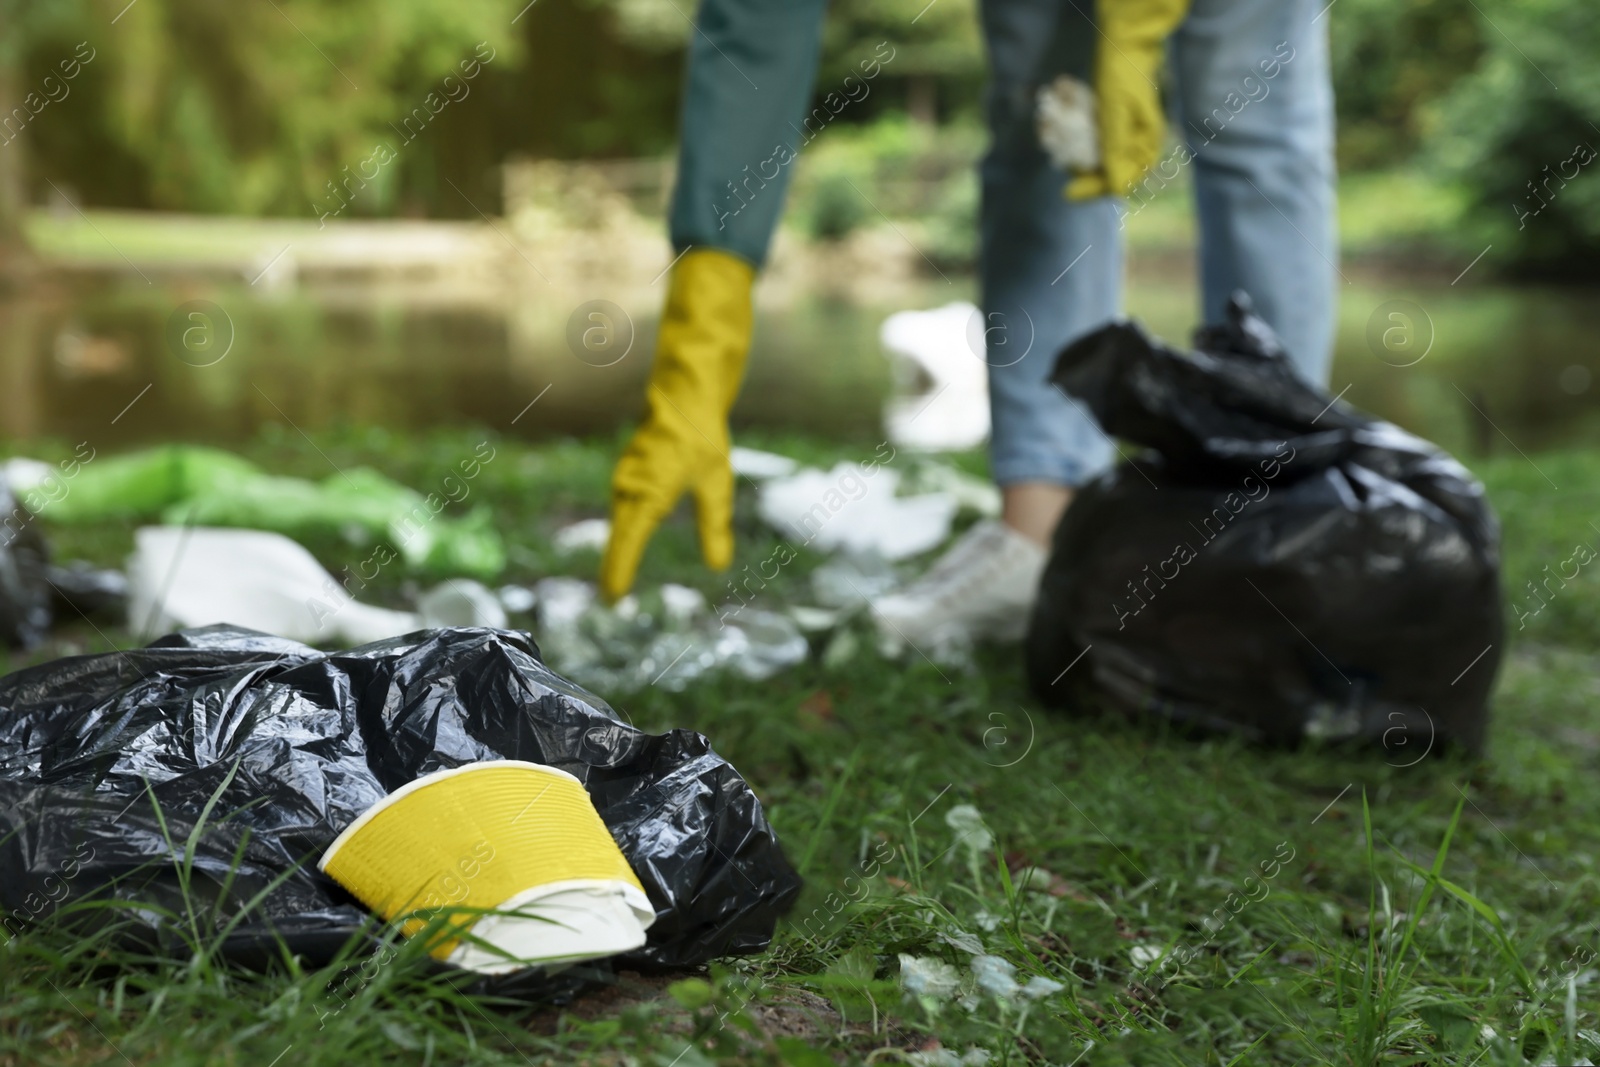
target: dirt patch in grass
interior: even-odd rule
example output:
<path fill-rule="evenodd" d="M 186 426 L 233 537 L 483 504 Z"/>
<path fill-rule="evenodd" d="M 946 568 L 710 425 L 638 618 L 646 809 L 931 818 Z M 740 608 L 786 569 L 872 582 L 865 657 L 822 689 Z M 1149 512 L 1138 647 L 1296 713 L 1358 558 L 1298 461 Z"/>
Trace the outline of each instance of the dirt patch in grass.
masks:
<path fill-rule="evenodd" d="M 649 975 L 624 970 L 615 975 L 615 984 L 600 987 L 563 1006 L 539 1009 L 523 1021 L 529 1031 L 550 1036 L 557 1034 L 565 1023 L 598 1021 L 619 1016 L 633 1006 L 648 1006 L 658 1013 L 658 1028 L 663 1032 L 690 1036 L 695 1029 L 698 1014 L 680 1006 L 668 992 L 668 986 L 686 978 L 705 978 L 704 970 Z M 806 990 L 789 988 L 769 991 L 742 1008 L 770 1036 L 821 1040 L 838 1033 L 843 1021 L 830 1001 Z M 699 1014 L 715 1016 L 713 1009 L 706 1008 Z"/>

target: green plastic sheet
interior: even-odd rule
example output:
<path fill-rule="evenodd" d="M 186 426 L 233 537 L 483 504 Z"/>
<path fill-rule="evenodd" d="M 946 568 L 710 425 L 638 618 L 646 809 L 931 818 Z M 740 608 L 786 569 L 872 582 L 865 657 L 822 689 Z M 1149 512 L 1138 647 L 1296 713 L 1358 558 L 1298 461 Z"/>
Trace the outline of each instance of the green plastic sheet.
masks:
<path fill-rule="evenodd" d="M 444 492 L 423 495 L 368 467 L 351 467 L 320 482 L 268 474 L 243 458 L 223 450 L 198 446 L 172 445 L 99 459 L 83 467 L 73 480 L 70 492 L 50 506 L 49 520 L 65 524 L 118 520 L 158 520 L 165 524 L 254 528 L 296 537 L 328 532 L 362 544 L 387 543 L 410 567 L 431 573 L 493 579 L 505 568 L 505 548 L 486 507 L 480 505 L 459 515 L 446 513 L 451 501 Z"/>

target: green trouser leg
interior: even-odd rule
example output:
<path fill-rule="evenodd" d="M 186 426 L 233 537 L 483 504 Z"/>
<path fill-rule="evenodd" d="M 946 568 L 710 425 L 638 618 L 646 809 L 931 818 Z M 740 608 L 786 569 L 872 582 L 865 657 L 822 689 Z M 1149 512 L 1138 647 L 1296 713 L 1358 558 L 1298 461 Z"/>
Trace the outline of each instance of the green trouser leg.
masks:
<path fill-rule="evenodd" d="M 796 157 L 808 137 L 804 126 L 815 79 L 826 0 L 702 0 L 692 41 L 680 121 L 679 167 L 670 222 L 671 239 L 678 251 L 690 246 L 719 248 L 761 267 L 780 216 Z"/>

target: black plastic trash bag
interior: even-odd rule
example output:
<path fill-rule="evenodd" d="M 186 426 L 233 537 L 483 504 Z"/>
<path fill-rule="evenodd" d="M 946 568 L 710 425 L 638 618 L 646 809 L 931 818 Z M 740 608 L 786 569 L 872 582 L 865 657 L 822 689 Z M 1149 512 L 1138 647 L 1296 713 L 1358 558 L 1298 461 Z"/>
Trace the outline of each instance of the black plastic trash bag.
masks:
<path fill-rule="evenodd" d="M 17 499 L 5 478 L 0 476 L 0 645 L 31 647 L 41 642 L 48 632 L 52 619 L 52 592 L 46 576 L 49 555 L 47 546 L 34 517 Z"/>
<path fill-rule="evenodd" d="M 56 616 L 64 613 L 120 619 L 125 614 L 128 588 L 126 576 L 119 571 L 98 569 L 78 561 L 65 566 L 50 563 L 49 547 L 35 515 L 17 499 L 6 479 L 0 475 L 0 645 L 30 648 L 44 641 Z"/>
<path fill-rule="evenodd" d="M 1025 656 L 1031 685 L 1043 701 L 1073 707 L 1109 706 L 1267 742 L 1356 738 L 1383 744 L 1391 762 L 1410 761 L 1448 742 L 1478 750 L 1502 645 L 1503 622 L 1498 573 L 1498 526 L 1479 483 L 1450 455 L 1388 423 L 1345 409 L 1297 377 L 1276 339 L 1240 293 L 1224 326 L 1200 330 L 1195 354 L 1171 350 L 1129 322 L 1110 325 L 1068 346 L 1059 357 L 1053 381 L 1086 404 L 1108 433 L 1155 450 L 1118 467 L 1079 492 L 1058 528 L 1030 628 Z"/>
<path fill-rule="evenodd" d="M 120 570 L 95 567 L 82 561 L 74 561 L 65 565 L 51 564 L 44 569 L 52 593 L 55 618 L 60 619 L 81 616 L 88 619 L 101 618 L 118 622 L 126 622 L 129 591 L 128 576 Z"/>
<path fill-rule="evenodd" d="M 218 797 L 194 849 L 191 894 L 220 924 L 260 892 L 265 897 L 223 943 L 223 954 L 250 961 L 274 957 L 277 940 L 312 961 L 325 961 L 369 922 L 370 914 L 315 865 L 339 832 L 384 795 L 430 772 L 484 760 L 515 759 L 555 766 L 580 779 L 658 912 L 644 948 L 619 959 L 629 966 L 676 967 L 763 949 L 801 886 L 748 784 L 699 734 L 679 729 L 655 736 L 621 721 L 604 702 L 549 671 L 526 633 L 484 629 L 434 629 L 333 654 L 251 631 L 217 626 L 169 635 L 143 649 L 57 660 L 0 678 L 0 906 L 13 916 L 38 916 L 66 900 L 106 897 L 155 903 L 184 916 L 174 857 L 214 796 Z M 147 910 L 150 938 L 173 945 L 172 934 Z"/>

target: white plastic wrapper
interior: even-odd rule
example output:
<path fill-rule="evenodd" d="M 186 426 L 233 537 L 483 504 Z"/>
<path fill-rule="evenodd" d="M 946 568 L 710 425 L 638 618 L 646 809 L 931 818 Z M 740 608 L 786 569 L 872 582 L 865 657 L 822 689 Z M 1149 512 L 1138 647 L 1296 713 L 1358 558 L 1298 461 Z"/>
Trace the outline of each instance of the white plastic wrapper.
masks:
<path fill-rule="evenodd" d="M 1041 146 L 1058 169 L 1068 173 L 1091 171 L 1100 167 L 1101 157 L 1096 116 L 1096 101 L 1094 91 L 1080 79 L 1063 74 L 1038 90 L 1036 101 L 1036 129 Z"/>
<path fill-rule="evenodd" d="M 565 555 L 581 551 L 603 551 L 610 535 L 611 525 L 609 520 L 604 518 L 591 518 L 574 522 L 558 530 L 553 537 L 553 545 Z"/>
<path fill-rule="evenodd" d="M 948 537 L 960 505 L 953 493 L 937 492 L 905 497 L 897 496 L 901 473 L 881 465 L 870 473 L 858 464 L 840 463 L 829 471 L 805 467 L 789 477 L 771 480 L 762 487 L 758 506 L 761 518 L 792 543 L 826 552 L 842 549 L 858 554 L 874 553 L 890 561 L 922 554 L 942 544 Z"/>
<path fill-rule="evenodd" d="M 775 453 L 737 446 L 733 446 L 729 452 L 730 465 L 735 474 L 757 481 L 790 475 L 800 465 L 792 458 Z"/>
<path fill-rule="evenodd" d="M 225 623 L 319 646 L 358 645 L 404 634 L 427 627 L 452 626 L 504 627 L 507 616 L 493 593 L 476 581 L 454 578 L 422 594 L 418 612 L 395 610 L 357 602 L 301 545 L 283 535 L 264 531 L 199 527 L 160 526 L 139 528 L 128 567 L 129 587 L 128 627 L 133 633 L 150 638 L 173 630 Z"/>
<path fill-rule="evenodd" d="M 990 413 L 982 315 L 972 303 L 954 302 L 936 309 L 900 311 L 887 317 L 880 328 L 880 343 L 894 367 L 900 388 L 886 403 L 884 417 L 887 436 L 895 446 L 918 451 L 958 451 L 977 447 L 990 436 Z"/>

